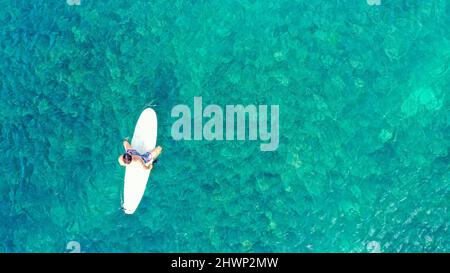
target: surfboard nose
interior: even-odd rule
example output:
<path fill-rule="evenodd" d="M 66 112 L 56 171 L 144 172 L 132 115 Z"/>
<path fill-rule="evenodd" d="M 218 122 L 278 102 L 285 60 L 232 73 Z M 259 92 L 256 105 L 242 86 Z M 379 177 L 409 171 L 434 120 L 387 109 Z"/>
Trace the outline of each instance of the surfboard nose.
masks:
<path fill-rule="evenodd" d="M 125 214 L 130 214 L 128 215 L 134 214 L 135 210 L 124 210 Z"/>
<path fill-rule="evenodd" d="M 137 207 L 131 208 L 133 207 L 128 207 L 124 205 L 122 206 L 124 207 L 122 207 L 125 214 L 134 214 L 134 211 L 135 213 Z"/>

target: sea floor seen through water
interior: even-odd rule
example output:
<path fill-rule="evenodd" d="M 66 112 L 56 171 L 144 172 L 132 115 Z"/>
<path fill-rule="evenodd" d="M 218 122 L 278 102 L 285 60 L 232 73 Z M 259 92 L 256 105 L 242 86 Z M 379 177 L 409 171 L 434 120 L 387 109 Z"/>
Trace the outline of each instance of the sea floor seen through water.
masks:
<path fill-rule="evenodd" d="M 3 0 L 0 12 L 0 121 L 2 163 L 0 167 L 0 252 L 66 252 L 77 249 L 83 252 L 449 252 L 450 80 L 450 2 L 438 0 L 422 1 L 252 0 L 180 1 Z M 275 151 L 261 152 L 260 141 L 201 141 L 175 140 L 170 132 L 176 119 L 170 116 L 174 106 L 182 104 L 193 107 L 195 97 L 201 97 L 204 105 L 279 105 L 279 145 Z M 135 124 L 142 110 L 150 105 L 158 113 L 158 144 L 164 149 L 151 174 L 144 197 L 135 215 L 125 215 L 121 209 L 124 173 L 116 158 L 123 152 L 122 138 L 132 136 Z"/>

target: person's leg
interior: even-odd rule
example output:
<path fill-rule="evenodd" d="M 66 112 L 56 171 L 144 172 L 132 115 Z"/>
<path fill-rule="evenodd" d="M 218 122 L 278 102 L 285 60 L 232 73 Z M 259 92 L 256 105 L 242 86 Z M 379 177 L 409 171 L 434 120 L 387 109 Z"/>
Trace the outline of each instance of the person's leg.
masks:
<path fill-rule="evenodd" d="M 162 147 L 161 146 L 157 146 L 151 153 L 152 157 L 152 161 L 155 161 L 159 155 L 160 155 L 162 151 Z"/>

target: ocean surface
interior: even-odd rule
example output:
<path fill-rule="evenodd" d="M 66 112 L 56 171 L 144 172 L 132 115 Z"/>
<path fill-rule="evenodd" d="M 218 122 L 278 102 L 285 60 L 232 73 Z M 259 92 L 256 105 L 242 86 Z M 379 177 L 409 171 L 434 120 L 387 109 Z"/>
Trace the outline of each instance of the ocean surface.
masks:
<path fill-rule="evenodd" d="M 236 0 L 185 1 L 181 0 L 123 1 L 66 0 L 0 0 L 0 209 L 0 252 L 277 252 L 450 252 L 450 246 L 450 91 L 450 2 L 445 0 L 413 1 L 364 0 L 280 0 L 276 1 Z M 261 152 L 260 141 L 175 141 L 171 135 L 171 109 L 178 104 L 193 105 L 194 97 L 202 97 L 204 105 L 279 105 L 279 148 L 272 152 Z M 125 215 L 121 209 L 124 169 L 118 165 L 117 158 L 123 151 L 121 140 L 132 135 L 139 114 L 148 105 L 157 111 L 159 124 L 158 144 L 165 149 L 152 172 L 144 198 L 135 215 Z"/>

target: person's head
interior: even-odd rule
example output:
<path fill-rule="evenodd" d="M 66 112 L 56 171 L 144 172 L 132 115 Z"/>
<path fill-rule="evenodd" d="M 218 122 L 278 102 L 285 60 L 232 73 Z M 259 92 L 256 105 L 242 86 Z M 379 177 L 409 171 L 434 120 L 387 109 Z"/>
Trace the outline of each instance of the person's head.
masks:
<path fill-rule="evenodd" d="M 123 157 L 123 162 L 126 164 L 128 164 L 132 162 L 132 158 L 131 154 L 127 153 L 125 153 L 124 155 L 123 153 L 122 159 Z"/>

